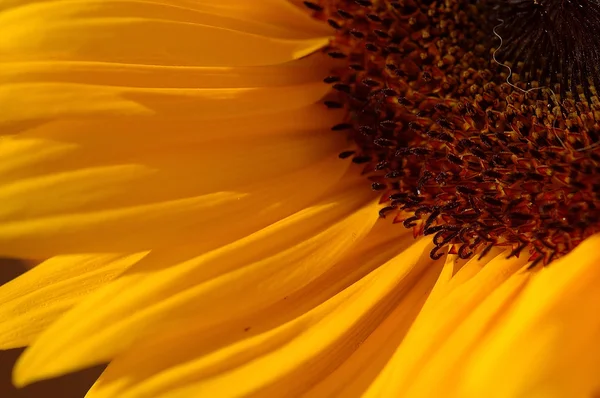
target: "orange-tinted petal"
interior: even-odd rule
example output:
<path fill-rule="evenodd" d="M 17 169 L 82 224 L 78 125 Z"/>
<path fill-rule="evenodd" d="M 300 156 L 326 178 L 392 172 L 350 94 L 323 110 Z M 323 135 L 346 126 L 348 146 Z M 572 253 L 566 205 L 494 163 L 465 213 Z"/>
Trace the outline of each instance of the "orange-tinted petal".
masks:
<path fill-rule="evenodd" d="M 89 397 L 107 397 L 117 395 L 130 398 L 180 396 L 294 396 L 304 391 L 343 363 L 414 288 L 423 292 L 427 290 L 427 283 L 413 285 L 421 276 L 422 271 L 431 261 L 427 255 L 428 241 L 422 241 L 414 244 L 404 251 L 322 304 L 295 319 L 273 329 L 255 333 L 248 333 L 247 337 L 212 352 L 192 355 L 195 346 L 202 352 L 202 344 L 193 344 L 181 349 L 179 342 L 188 331 L 180 330 L 149 343 L 144 350 L 139 349 L 116 361 L 104 380 L 90 392 Z M 121 377 L 123 368 L 132 369 L 133 362 L 141 374 L 146 374 L 146 378 L 135 384 Z M 428 269 L 429 277 L 423 279 L 431 285 L 436 275 L 436 266 Z M 199 317 L 196 324 L 200 326 L 202 321 Z"/>
<path fill-rule="evenodd" d="M 0 340 L 0 347 L 4 349 L 24 346 L 33 342 L 36 337 L 64 313 L 77 304 L 85 297 L 112 280 L 133 264 L 142 258 L 143 254 L 129 256 L 109 255 L 78 255 L 54 257 L 43 262 L 24 274 L 4 285 L 0 289 Z"/>

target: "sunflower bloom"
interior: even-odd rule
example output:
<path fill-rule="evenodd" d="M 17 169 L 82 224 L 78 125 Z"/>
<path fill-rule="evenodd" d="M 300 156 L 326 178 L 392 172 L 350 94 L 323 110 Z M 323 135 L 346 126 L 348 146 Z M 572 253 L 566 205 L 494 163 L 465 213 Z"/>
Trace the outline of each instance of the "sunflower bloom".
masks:
<path fill-rule="evenodd" d="M 600 244 L 597 181 L 600 108 L 595 90 L 598 54 L 578 35 L 565 47 L 536 33 L 548 18 L 557 22 L 557 35 L 569 27 L 600 28 L 598 7 L 589 3 L 589 19 L 563 1 L 558 15 L 554 3 L 439 1 L 333 1 L 294 3 L 284 0 L 0 0 L 0 255 L 35 261 L 36 267 L 0 288 L 0 348 L 28 347 L 13 371 L 17 387 L 107 362 L 109 366 L 88 393 L 89 398 L 280 397 L 590 397 L 600 393 L 600 294 L 596 244 Z M 512 17 L 528 18 L 524 43 L 553 55 L 538 65 L 519 44 Z M 557 81 L 555 60 L 576 54 L 578 62 L 566 61 Z M 487 10 L 500 10 L 489 25 Z"/>

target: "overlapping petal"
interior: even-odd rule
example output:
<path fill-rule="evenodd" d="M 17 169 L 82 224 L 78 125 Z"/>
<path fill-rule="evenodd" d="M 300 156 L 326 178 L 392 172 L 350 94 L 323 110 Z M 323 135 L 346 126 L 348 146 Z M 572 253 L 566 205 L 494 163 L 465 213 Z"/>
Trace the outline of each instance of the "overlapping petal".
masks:
<path fill-rule="evenodd" d="M 36 315 L 41 321 L 31 326 L 32 337 L 78 298 L 109 281 L 100 264 L 105 256 L 84 253 L 128 253 L 150 249 L 165 268 L 248 236 L 311 205 L 340 180 L 348 166 L 336 161 L 336 154 L 346 146 L 344 140 L 329 133 L 330 118 L 314 117 L 324 111 L 314 105 L 327 91 L 320 81 L 328 66 L 321 56 L 304 57 L 327 42 L 328 30 L 286 2 L 266 0 L 251 5 L 247 2 L 125 1 L 58 0 L 54 1 L 4 1 L 0 9 L 3 34 L 0 40 L 0 103 L 2 107 L 0 149 L 0 197 L 5 205 L 0 213 L 0 251 L 5 255 L 50 258 L 39 270 L 4 287 L 3 293 L 12 295 L 14 286 L 25 286 L 50 265 L 84 258 L 99 266 L 97 272 L 82 272 L 85 262 L 73 266 L 94 289 L 74 288 L 72 297 L 58 295 L 77 278 L 57 283 L 38 277 L 40 288 L 33 299 L 26 288 L 22 300 L 4 309 L 9 312 L 24 310 L 10 322 L 16 332 L 26 327 L 26 321 Z M 43 307 L 46 293 L 51 304 L 45 313 Z M 83 253 L 66 257 L 63 253 Z"/>
<path fill-rule="evenodd" d="M 54 0 L 56 1 L 22 2 L 19 6 L 6 9 L 0 13 L 0 24 L 3 28 L 3 34 L 0 39 L 0 48 L 4 62 L 35 61 L 47 59 L 152 64 L 159 65 L 171 64 L 211 66 L 249 66 L 281 63 L 302 57 L 311 53 L 326 44 L 326 37 L 306 38 L 306 32 L 300 29 L 295 36 L 281 19 L 277 25 L 268 22 L 258 22 L 244 15 L 239 1 L 228 2 L 216 7 L 205 2 L 175 1 L 158 2 L 122 0 Z M 315 22 L 304 16 L 301 26 L 315 27 Z M 257 8 L 266 8 L 267 3 Z M 273 4 L 278 2 L 266 1 Z"/>
<path fill-rule="evenodd" d="M 600 336 L 599 316 L 589 310 L 598 299 L 594 283 L 599 274 L 596 269 L 597 257 L 589 255 L 598 237 L 590 239 L 568 256 L 537 273 L 525 270 L 526 261 L 517 259 L 505 260 L 506 253 L 501 253 L 482 267 L 474 260 L 464 266 L 452 280 L 440 281 L 424 306 L 409 332 L 383 370 L 367 390 L 365 397 L 405 396 L 410 397 L 434 396 L 465 397 L 490 396 L 494 397 L 537 396 L 543 397 L 590 396 L 599 389 L 597 376 L 598 356 L 590 344 Z"/>
<path fill-rule="evenodd" d="M 520 396 L 559 397 L 591 397 L 600 394 L 600 380 L 597 373 L 600 368 L 600 349 L 596 343 L 600 337 L 600 291 L 598 287 L 600 280 L 599 257 L 597 249 L 600 237 L 596 235 L 583 243 L 570 254 L 540 272 L 522 292 L 501 321 L 494 324 L 484 339 L 479 340 L 472 354 L 465 361 L 466 366 L 456 396 L 476 396 L 488 390 L 502 368 L 502 382 L 497 385 L 490 397 Z"/>
<path fill-rule="evenodd" d="M 82 255 L 58 256 L 45 261 L 18 278 L 4 285 L 0 291 L 0 345 L 4 349 L 24 346 L 33 342 L 36 337 L 65 312 L 79 303 L 81 299 L 117 277 L 129 267 L 141 259 L 146 253 L 141 253 L 128 256 L 116 255 Z"/>
<path fill-rule="evenodd" d="M 402 251 L 396 246 L 390 260 L 335 294 L 314 308 L 306 310 L 297 317 L 279 323 L 275 319 L 280 318 L 274 308 L 246 317 L 247 326 L 243 328 L 219 327 L 215 330 L 208 329 L 201 316 L 189 324 L 190 329 L 174 328 L 156 338 L 147 340 L 118 358 L 92 391 L 89 397 L 107 397 L 116 395 L 131 397 L 216 395 L 225 397 L 242 396 L 296 396 L 323 378 L 346 360 L 378 325 L 400 305 L 410 314 L 409 305 L 418 305 L 418 301 L 405 300 L 406 295 L 421 296 L 432 286 L 439 267 L 429 267 L 431 260 L 424 253 L 428 243 L 422 240 Z M 178 342 L 193 336 L 201 337 L 183 350 L 177 348 Z M 218 344 L 217 334 L 236 335 L 236 340 Z M 137 369 L 128 379 L 122 377 L 124 368 Z M 302 296 L 309 301 L 309 292 L 322 296 L 314 286 Z M 349 250 L 346 266 L 354 263 Z M 410 316 L 406 316 L 405 322 L 410 322 Z M 290 310 L 294 311 L 294 305 L 289 305 Z"/>
<path fill-rule="evenodd" d="M 326 132 L 331 122 L 306 118 L 327 89 L 320 81 L 328 66 L 312 57 L 300 59 L 326 42 L 327 30 L 286 2 L 266 0 L 259 8 L 241 2 L 129 1 L 58 0 L 34 2 L 7 2 L 0 16 L 5 34 L 0 45 L 0 102 L 2 109 L 0 132 L 10 134 L 0 140 L 0 154 L 4 160 L 0 170 L 0 196 L 5 204 L 0 215 L 0 251 L 3 255 L 45 257 L 66 253 L 107 252 L 133 252 L 190 243 L 196 236 L 211 235 L 198 250 L 219 246 L 287 216 L 318 197 L 340 178 L 346 167 L 330 161 L 345 145 L 343 139 Z M 227 237 L 227 227 L 245 213 L 248 221 Z M 300 189 L 300 184 L 307 184 L 317 175 L 322 175 L 320 186 L 310 191 Z M 212 48 L 194 50 L 194 46 L 215 46 L 232 49 L 231 56 Z M 126 36 L 134 33 L 145 37 L 142 41 Z M 254 41 L 262 49 L 258 53 L 251 49 Z M 217 214 L 224 217 L 215 227 Z"/>
<path fill-rule="evenodd" d="M 54 374 L 107 360 L 126 347 L 137 337 L 148 332 L 148 328 L 158 328 L 160 324 L 189 313 L 203 313 L 203 320 L 208 328 L 241 315 L 258 311 L 269 303 L 278 300 L 300 288 L 334 265 L 339 257 L 344 255 L 351 246 L 369 231 L 375 220 L 372 214 L 376 208 L 374 204 L 364 207 L 371 194 L 357 195 L 352 188 L 335 192 L 335 195 L 269 227 L 232 244 L 184 262 L 168 266 L 164 262 L 173 261 L 173 254 L 149 256 L 127 275 L 112 283 L 61 320 L 39 340 L 41 351 L 34 346 L 23 358 L 23 367 L 38 375 Z M 155 270 L 153 262 L 161 262 L 164 270 L 148 273 L 145 269 Z M 68 324 L 72 325 L 66 334 L 64 326 Z M 74 345 L 73 341 L 79 341 L 82 345 Z M 55 357 L 60 351 L 62 359 Z M 45 360 L 50 355 L 53 361 Z M 72 326 L 76 319 L 77 327 Z"/>
<path fill-rule="evenodd" d="M 320 82 L 332 64 L 320 55 L 306 56 L 326 44 L 329 31 L 284 0 L 197 0 L 5 0 L 0 3 L 0 157 L 0 254 L 52 259 L 0 289 L 0 343 L 7 347 L 27 344 L 48 328 L 19 361 L 14 380 L 20 385 L 111 360 L 111 365 L 89 394 L 90 398 L 138 398 L 206 396 L 306 396 L 429 397 L 589 396 L 600 390 L 597 381 L 600 353 L 589 344 L 600 337 L 598 279 L 593 252 L 595 237 L 564 259 L 537 273 L 523 272 L 524 259 L 505 260 L 505 252 L 465 263 L 449 256 L 444 267 L 429 260 L 427 239 L 415 242 L 400 228 L 375 218 L 379 206 L 335 156 L 347 143 L 328 129 L 340 115 L 313 105 L 328 91 Z"/>

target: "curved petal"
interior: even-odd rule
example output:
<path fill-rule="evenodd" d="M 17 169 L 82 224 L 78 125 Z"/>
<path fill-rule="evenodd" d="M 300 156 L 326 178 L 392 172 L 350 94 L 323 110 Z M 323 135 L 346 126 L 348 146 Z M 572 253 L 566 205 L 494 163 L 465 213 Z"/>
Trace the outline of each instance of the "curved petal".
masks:
<path fill-rule="evenodd" d="M 318 101 L 330 89 L 320 82 L 309 85 L 306 84 L 294 87 L 269 88 L 201 89 L 184 89 L 128 88 L 65 83 L 30 83 L 8 84 L 0 86 L 0 104 L 4 107 L 0 123 L 8 125 L 32 121 L 52 120 L 59 117 L 68 118 L 81 118 L 91 114 L 98 117 L 151 116 L 157 114 L 174 117 L 182 113 L 195 112 L 198 120 L 224 119 L 233 114 L 244 116 L 290 110 Z M 23 92 L 29 93 L 26 97 L 18 94 Z"/>
<path fill-rule="evenodd" d="M 205 311 L 205 325 L 223 322 L 239 313 L 255 311 L 303 286 L 335 264 L 341 256 L 370 230 L 376 219 L 376 203 L 365 206 L 373 194 L 357 191 L 352 184 L 350 189 L 339 190 L 321 202 L 240 241 L 180 264 L 165 268 L 162 272 L 145 274 L 141 265 L 131 276 L 120 278 L 64 318 L 25 353 L 19 369 L 26 369 L 28 380 L 64 372 L 108 359 L 131 343 L 137 336 L 169 317 L 177 317 L 190 311 Z M 94 316 L 90 316 L 90 308 L 96 308 Z M 83 345 L 75 347 L 73 341 L 79 341 Z M 49 363 L 45 358 L 49 355 L 54 358 Z M 77 319 L 76 328 L 70 319 Z M 60 351 L 62 360 L 55 356 Z M 100 311 L 96 302 L 102 303 Z"/>
<path fill-rule="evenodd" d="M 327 112 L 317 105 L 310 105 L 287 111 L 262 115 L 199 122 L 191 112 L 173 120 L 161 114 L 150 117 L 117 119 L 63 120 L 51 122 L 18 135 L 0 138 L 0 151 L 3 161 L 0 165 L 0 184 L 34 177 L 102 166 L 133 164 L 163 170 L 170 174 L 171 186 L 193 186 L 195 190 L 208 184 L 208 189 L 214 191 L 216 181 L 222 181 L 219 187 L 233 187 L 264 179 L 268 176 L 283 175 L 287 172 L 309 165 L 328 155 L 336 156 L 335 152 L 346 146 L 342 138 L 330 133 L 329 129 L 337 114 Z M 179 181 L 186 180 L 188 184 L 175 184 L 173 180 Z M 216 169 L 212 166 L 216 163 L 221 166 Z M 266 163 L 256 161 L 265 158 Z"/>
<path fill-rule="evenodd" d="M 328 37 L 314 38 L 281 38 L 274 36 L 274 27 L 220 14 L 200 5 L 193 9 L 162 2 L 119 0 L 58 0 L 28 3 L 19 7 L 9 8 L 0 13 L 0 24 L 3 28 L 3 34 L 0 38 L 0 53 L 4 62 L 55 60 L 97 61 L 162 65 L 170 64 L 208 66 L 244 66 L 278 64 L 308 55 L 326 44 Z M 218 7 L 222 11 L 228 8 Z"/>
<path fill-rule="evenodd" d="M 437 358 L 447 367 L 444 371 L 450 373 L 449 366 L 454 370 L 454 363 L 442 355 L 448 350 L 453 355 L 457 354 L 452 348 L 476 343 L 477 333 L 482 333 L 494 322 L 499 311 L 506 308 L 503 304 L 510 301 L 523 285 L 521 279 L 527 279 L 528 274 L 517 272 L 526 265 L 526 260 L 514 258 L 506 260 L 506 253 L 501 253 L 491 260 L 485 260 L 485 267 L 476 259 L 471 260 L 458 271 L 454 280 L 441 279 L 442 285 L 435 288 L 403 341 L 380 374 L 366 392 L 365 397 L 402 396 L 416 397 L 425 396 L 446 385 L 431 383 L 431 376 L 427 371 L 430 362 Z M 461 328 L 465 319 L 474 319 L 469 325 L 475 329 Z M 508 284 L 508 288 L 502 287 L 512 275 L 518 282 Z M 500 292 L 496 296 L 491 294 L 500 287 Z M 454 266 L 450 262 L 446 266 Z M 446 374 L 438 376 L 443 378 Z"/>
<path fill-rule="evenodd" d="M 4 0 L 0 4 L 0 12 L 21 7 L 32 9 L 52 7 L 64 13 L 80 14 L 88 10 L 97 12 L 98 6 L 104 5 L 104 12 L 110 12 L 114 15 L 116 10 L 126 13 L 139 13 L 145 11 L 146 16 L 156 15 L 160 17 L 165 15 L 178 16 L 180 20 L 198 21 L 204 17 L 206 22 L 221 26 L 228 23 L 230 28 L 237 30 L 257 33 L 270 36 L 289 38 L 299 38 L 322 37 L 331 34 L 331 28 L 315 20 L 300 9 L 291 5 L 288 0 L 256 0 L 251 3 L 244 0 L 223 0 L 216 2 L 209 0 L 148 0 L 129 1 L 109 0 L 103 1 L 77 0 Z M 206 15 L 210 15 L 210 20 L 206 19 Z M 58 8 L 63 6 L 64 10 Z M 213 22 L 218 20 L 219 24 Z"/>
<path fill-rule="evenodd" d="M 438 294 L 438 303 L 424 309 L 411 332 L 416 336 L 425 334 L 424 328 L 446 331 L 444 338 L 429 338 L 437 343 L 426 352 L 407 337 L 381 378 L 370 388 L 368 396 L 391 396 L 398 393 L 408 397 L 436 396 L 463 397 L 491 396 L 495 398 L 529 396 L 551 397 L 580 396 L 594 396 L 600 389 L 597 373 L 600 363 L 596 341 L 600 336 L 600 317 L 595 309 L 599 304 L 597 258 L 594 251 L 600 236 L 595 236 L 584 242 L 569 255 L 534 273 L 527 271 L 514 272 L 505 259 L 506 273 L 501 275 L 503 257 L 497 258 L 471 279 L 476 282 L 487 267 L 496 268 L 495 274 L 505 281 L 490 286 L 486 296 L 473 301 L 452 300 L 462 288 L 458 287 L 445 298 Z M 457 305 L 456 312 L 469 311 L 450 331 L 445 324 L 452 317 L 444 317 L 430 310 L 445 307 L 441 299 Z M 472 296 L 463 292 L 464 298 Z M 415 357 L 410 353 L 420 353 Z"/>
<path fill-rule="evenodd" d="M 477 396 L 486 391 L 486 395 L 492 397 L 521 396 L 567 397 L 592 397 L 600 393 L 600 380 L 597 373 L 600 368 L 600 349 L 598 343 L 600 336 L 600 291 L 598 287 L 600 283 L 599 255 L 597 249 L 600 239 L 600 234 L 585 241 L 571 253 L 539 272 L 522 292 L 506 316 L 490 330 L 485 339 L 480 339 L 471 357 L 465 361 L 464 371 L 457 396 Z M 486 386 L 495 380 L 501 370 L 503 381 L 490 394 Z"/>
<path fill-rule="evenodd" d="M 192 344 L 184 350 L 175 348 L 182 337 L 198 333 L 202 329 L 192 326 L 192 330 L 179 330 L 150 342 L 134 351 L 135 355 L 126 354 L 122 359 L 118 358 L 100 382 L 89 392 L 88 397 L 107 397 L 117 395 L 130 398 L 178 396 L 297 396 L 344 362 L 398 305 L 415 290 L 422 294 L 427 291 L 439 271 L 439 267 L 427 267 L 432 262 L 427 256 L 428 241 L 423 240 L 412 245 L 403 252 L 318 306 L 295 319 L 268 330 L 252 333 L 246 328 L 247 337 L 209 353 L 184 352 L 201 348 L 202 344 Z M 134 362 L 139 373 L 147 376 L 138 383 L 120 377 L 125 366 L 130 369 Z M 421 275 L 426 268 L 428 277 Z M 156 355 L 152 361 L 147 354 Z"/>
<path fill-rule="evenodd" d="M 315 133 L 239 140 L 234 143 L 215 142 L 171 148 L 167 147 L 146 150 L 139 154 L 114 153 L 116 160 L 104 156 L 103 162 L 92 160 L 92 148 L 76 148 L 77 151 L 91 154 L 87 160 L 90 165 L 71 159 L 73 170 L 52 169 L 46 156 L 47 172 L 38 176 L 24 165 L 19 179 L 15 180 L 16 169 L 8 170 L 7 175 L 0 170 L 0 199 L 5 205 L 0 211 L 0 219 L 6 222 L 30 218 L 72 213 L 81 213 L 147 204 L 220 192 L 233 191 L 242 196 L 252 191 L 252 187 L 268 181 L 277 181 L 334 157 L 341 146 L 335 135 Z M 8 147 L 6 159 L 11 161 L 15 154 Z M 47 147 L 67 147 L 49 142 Z M 11 141 L 23 141 L 18 138 L 4 141 L 11 147 Z M 227 144 L 229 149 L 224 153 L 218 149 Z M 210 170 L 216 164 L 220 164 L 219 170 Z M 19 150 L 18 155 L 29 156 Z M 0 143 L 0 151 L 6 146 Z M 39 159 L 34 155 L 33 163 Z M 64 157 L 71 155 L 63 152 Z M 257 156 L 262 162 L 256 162 Z"/>
<path fill-rule="evenodd" d="M 118 87 L 188 88 L 192 87 L 200 89 L 247 88 L 293 86 L 320 82 L 334 62 L 324 54 L 317 53 L 303 58 L 282 64 L 250 67 L 189 67 L 178 65 L 161 65 L 71 61 L 5 62 L 0 64 L 0 82 L 25 83 L 51 81 L 57 83 L 87 84 L 91 82 L 97 85 Z"/>
<path fill-rule="evenodd" d="M 44 330 L 64 313 L 101 286 L 105 285 L 142 258 L 144 254 L 126 256 L 118 255 L 90 255 L 59 256 L 47 260 L 15 279 L 0 287 L 0 348 L 5 349 L 19 347 L 30 344 Z"/>
<path fill-rule="evenodd" d="M 128 53 L 141 56 L 126 65 L 123 61 L 102 59 L 102 48 L 116 48 L 112 40 L 126 41 L 118 29 L 137 20 L 204 27 L 205 15 L 227 18 L 226 31 L 250 37 L 275 38 L 267 26 L 258 34 L 241 11 L 249 8 L 238 1 L 226 1 L 216 6 L 203 2 L 177 2 L 60 0 L 25 3 L 14 2 L 0 14 L 8 35 L 25 35 L 15 48 L 42 57 L 36 61 L 12 57 L 13 40 L 6 41 L 0 70 L 6 79 L 0 87 L 4 133 L 21 132 L 0 140 L 4 162 L 0 169 L 0 196 L 6 205 L 0 215 L 0 250 L 4 255 L 45 257 L 66 253 L 107 252 L 133 252 L 166 247 L 171 244 L 184 245 L 197 236 L 209 235 L 198 249 L 210 249 L 228 242 L 226 227 L 237 226 L 230 234 L 233 240 L 290 214 L 318 197 L 339 179 L 345 168 L 333 162 L 336 153 L 345 146 L 342 137 L 310 128 L 316 124 L 305 117 L 307 111 L 328 89 L 316 77 L 312 60 L 300 60 L 277 67 L 185 67 L 185 62 L 171 58 L 175 53 L 141 49 Z M 86 35 L 88 25 L 103 25 L 102 46 Z M 323 173 L 319 186 L 308 192 L 299 187 Z M 155 27 L 166 40 L 184 44 L 184 39 Z M 231 86 L 218 88 L 205 81 L 215 75 Z M 66 29 L 82 43 L 73 44 L 54 29 Z M 50 29 L 41 41 L 49 40 L 52 45 L 35 41 L 40 29 Z M 284 14 L 303 19 L 289 3 Z M 146 65 L 156 55 L 165 57 L 158 64 Z M 245 225 L 232 222 L 244 214 L 248 215 Z M 132 86 L 120 79 L 132 72 Z M 198 41 L 218 40 L 216 36 L 202 36 Z M 217 214 L 224 214 L 221 226 L 215 224 Z M 280 130 L 268 127 L 278 121 L 282 122 Z M 260 138 L 250 133 L 266 130 Z M 283 61 L 292 61 L 301 56 L 296 54 Z M 153 85 L 157 75 L 166 79 Z M 272 204 L 261 210 L 262 203 Z"/>
<path fill-rule="evenodd" d="M 306 169 L 289 175 L 289 180 L 267 181 L 243 191 L 222 192 L 187 198 L 105 210 L 64 214 L 0 223 L 0 251 L 9 256 L 37 257 L 42 258 L 65 253 L 115 252 L 133 252 L 170 247 L 197 242 L 197 251 L 207 250 L 229 242 L 237 236 L 242 236 L 300 209 L 318 197 L 340 178 L 345 166 L 335 158 L 329 158 Z M 321 181 L 313 190 L 301 189 L 317 180 Z M 245 223 L 239 223 L 240 216 L 245 219 Z M 202 241 L 198 241 L 198 236 L 203 236 Z"/>

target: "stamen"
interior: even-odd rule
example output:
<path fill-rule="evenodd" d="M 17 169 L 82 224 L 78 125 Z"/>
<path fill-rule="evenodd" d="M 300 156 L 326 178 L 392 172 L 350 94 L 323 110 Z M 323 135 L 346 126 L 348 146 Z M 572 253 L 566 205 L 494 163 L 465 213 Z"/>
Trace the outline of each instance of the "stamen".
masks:
<path fill-rule="evenodd" d="M 496 245 L 510 248 L 509 258 L 528 252 L 532 267 L 562 257 L 600 228 L 600 103 L 595 90 L 600 81 L 600 40 L 594 37 L 585 42 L 590 33 L 579 31 L 573 34 L 572 49 L 552 48 L 567 41 L 555 39 L 565 24 L 572 27 L 575 21 L 592 32 L 600 30 L 600 7 L 596 1 L 540 0 L 539 5 L 523 0 L 442 1 L 438 0 L 325 0 L 306 4 L 320 20 L 327 21 L 337 32 L 326 53 L 344 63 L 325 79 L 338 96 L 325 102 L 327 108 L 346 108 L 348 118 L 332 129 L 347 131 L 358 149 L 339 154 L 362 166 L 373 190 L 383 193 L 379 216 L 413 229 L 417 233 L 433 236 L 432 258 L 439 258 L 448 251 L 462 258 L 486 255 Z M 578 55 L 578 62 L 560 57 Z M 551 7 L 563 7 L 559 16 Z M 564 24 L 558 29 L 551 22 Z M 590 78 L 582 79 L 584 70 Z"/>

